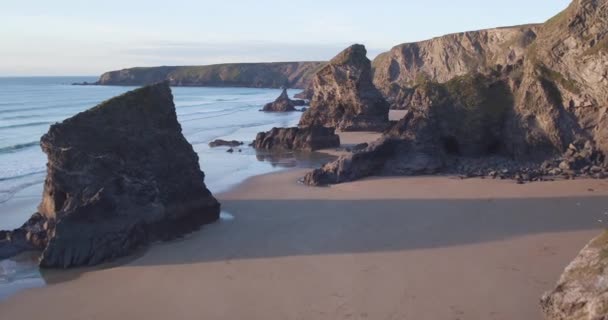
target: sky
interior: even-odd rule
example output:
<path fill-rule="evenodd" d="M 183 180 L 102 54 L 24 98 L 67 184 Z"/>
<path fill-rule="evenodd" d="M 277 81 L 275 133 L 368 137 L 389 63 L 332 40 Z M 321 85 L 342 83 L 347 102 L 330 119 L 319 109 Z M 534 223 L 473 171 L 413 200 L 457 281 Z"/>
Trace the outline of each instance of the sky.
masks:
<path fill-rule="evenodd" d="M 354 43 L 365 44 L 370 58 L 400 43 L 418 41 L 450 33 L 529 23 L 542 22 L 566 8 L 570 0 L 519 0 L 499 1 L 477 0 L 393 0 L 351 1 L 335 0 L 278 1 L 262 0 L 251 1 L 121 0 L 85 1 L 81 0 L 0 0 L 0 76 L 63 75 L 98 75 L 105 71 L 137 66 L 180 65 L 201 65 L 214 63 L 328 60 L 344 48 Z"/>

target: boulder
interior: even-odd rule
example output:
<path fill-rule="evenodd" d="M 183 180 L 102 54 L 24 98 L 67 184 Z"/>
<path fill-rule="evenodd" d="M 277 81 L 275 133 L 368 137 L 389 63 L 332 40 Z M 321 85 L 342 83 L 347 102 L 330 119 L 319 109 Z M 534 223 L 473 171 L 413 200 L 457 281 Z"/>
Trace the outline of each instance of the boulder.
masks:
<path fill-rule="evenodd" d="M 213 148 L 216 147 L 224 146 L 231 147 L 237 147 L 243 145 L 243 142 L 235 140 L 228 141 L 226 140 L 221 139 L 217 139 L 209 143 L 209 147 Z"/>
<path fill-rule="evenodd" d="M 556 287 L 541 298 L 541 306 L 545 319 L 550 320 L 597 320 L 608 319 L 608 230 L 590 242 L 569 265 L 561 276 Z"/>
<path fill-rule="evenodd" d="M 382 131 L 387 127 L 389 122 L 388 117 L 389 105 L 373 84 L 372 77 L 371 62 L 366 56 L 366 50 L 363 45 L 355 44 L 341 52 L 315 74 L 312 84 L 313 95 L 310 106 L 302 116 L 299 126 L 307 126 L 317 123 L 329 127 L 334 127 L 343 131 Z"/>
<path fill-rule="evenodd" d="M 335 132 L 335 128 L 330 128 L 318 126 L 302 127 L 280 128 L 274 128 L 267 132 L 262 132 L 258 133 L 253 144 L 254 148 L 265 150 L 298 150 L 313 151 L 328 148 L 335 148 L 340 146 L 340 138 Z"/>
<path fill-rule="evenodd" d="M 204 173 L 200 170 L 198 156 L 182 134 L 177 118 L 170 88 L 166 82 L 137 89 L 106 101 L 97 106 L 51 126 L 48 132 L 41 139 L 41 147 L 48 157 L 47 173 L 42 200 L 37 211 L 23 227 L 9 233 L 21 239 L 23 233 L 30 248 L 43 250 L 40 259 L 40 266 L 65 268 L 86 265 L 93 265 L 132 253 L 139 247 L 153 241 L 171 239 L 219 219 L 220 205 L 204 184 Z"/>
<path fill-rule="evenodd" d="M 271 103 L 266 104 L 261 111 L 270 112 L 283 112 L 298 111 L 294 108 L 297 106 L 301 106 L 306 105 L 306 101 L 302 100 L 291 100 L 288 95 L 286 88 L 283 88 L 283 90 L 279 97 L 275 101 Z"/>

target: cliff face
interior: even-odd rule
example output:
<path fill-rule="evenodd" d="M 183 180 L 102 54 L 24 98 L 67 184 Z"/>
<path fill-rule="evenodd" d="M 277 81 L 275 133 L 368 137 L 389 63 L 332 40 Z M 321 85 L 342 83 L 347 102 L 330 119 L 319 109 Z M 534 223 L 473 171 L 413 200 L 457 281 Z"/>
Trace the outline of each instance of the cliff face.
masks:
<path fill-rule="evenodd" d="M 374 83 L 395 109 L 428 108 L 435 104 L 427 89 L 430 83 L 443 85 L 459 77 L 473 77 L 477 74 L 488 75 L 501 75 L 512 96 L 512 102 L 502 127 L 506 148 L 510 154 L 517 157 L 537 153 L 555 153 L 564 152 L 570 143 L 579 140 L 594 140 L 600 150 L 608 152 L 608 132 L 605 113 L 608 96 L 608 41 L 606 37 L 608 26 L 607 0 L 574 0 L 567 9 L 543 24 L 502 28 L 454 34 L 416 43 L 401 44 L 374 59 Z"/>
<path fill-rule="evenodd" d="M 574 0 L 567 9 L 548 21 L 539 28 L 537 40 L 531 44 L 526 52 L 521 83 L 515 90 L 515 112 L 518 116 L 517 123 L 523 133 L 520 137 L 525 145 L 532 146 L 545 145 L 563 152 L 572 141 L 579 139 L 594 140 L 601 151 L 608 153 L 608 132 L 606 118 L 606 112 L 608 97 L 608 22 L 608 0 Z"/>
<path fill-rule="evenodd" d="M 323 66 L 325 62 L 282 62 L 280 63 L 245 63 L 223 64 L 203 66 L 179 66 L 145 67 L 132 68 L 107 72 L 102 75 L 96 84 L 103 85 L 145 85 L 162 81 L 168 81 L 173 86 L 218 86 L 276 88 L 283 86 L 294 88 L 305 88 L 316 71 Z"/>
<path fill-rule="evenodd" d="M 448 35 L 421 42 L 402 44 L 394 47 L 388 52 L 381 54 L 373 60 L 374 76 L 374 83 L 393 104 L 395 108 L 405 108 L 404 101 L 398 98 L 402 91 L 427 81 L 442 83 L 455 77 L 477 72 L 484 73 L 489 71 L 497 65 L 506 66 L 516 64 L 522 59 L 528 46 L 535 40 L 539 25 L 528 25 L 467 32 Z"/>
<path fill-rule="evenodd" d="M 328 127 L 333 127 L 345 131 L 381 131 L 387 128 L 389 105 L 372 82 L 371 62 L 366 56 L 367 51 L 363 45 L 355 44 L 342 51 L 315 74 L 312 83 L 313 96 L 311 100 L 310 107 L 303 115 L 300 121 L 300 126 L 307 126 L 318 124 Z"/>
<path fill-rule="evenodd" d="M 372 174 L 411 174 L 440 170 L 454 170 L 445 164 L 446 155 L 455 156 L 464 161 L 463 156 L 485 157 L 488 164 L 495 155 L 523 162 L 530 161 L 534 166 L 520 169 L 518 181 L 533 177 L 559 174 L 568 176 L 602 174 L 608 167 L 608 12 L 608 0 L 574 0 L 568 8 L 542 25 L 487 30 L 446 36 L 418 43 L 400 45 L 375 60 L 375 84 L 394 107 L 408 109 L 409 115 L 386 133 L 382 141 L 364 152 L 326 166 L 309 175 L 309 184 L 337 183 Z M 378 156 L 385 157 L 370 164 L 366 158 Z M 505 164 L 492 165 L 488 168 L 492 173 Z M 470 171 L 457 169 L 456 173 L 470 175 Z M 560 168 L 552 168 L 556 162 Z M 487 167 L 478 163 L 477 167 Z"/>

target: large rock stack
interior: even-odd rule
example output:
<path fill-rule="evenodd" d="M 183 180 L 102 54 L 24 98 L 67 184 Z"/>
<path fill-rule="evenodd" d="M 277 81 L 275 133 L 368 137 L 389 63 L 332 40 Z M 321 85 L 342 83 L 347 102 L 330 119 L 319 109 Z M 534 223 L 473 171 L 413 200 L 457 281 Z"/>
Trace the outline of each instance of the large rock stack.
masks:
<path fill-rule="evenodd" d="M 14 243 L 24 250 L 24 244 L 43 250 L 40 261 L 42 267 L 67 267 L 96 264 L 131 253 L 140 246 L 155 240 L 170 239 L 219 219 L 220 205 L 204 185 L 204 174 L 200 169 L 197 155 L 182 134 L 176 115 L 171 92 L 166 82 L 135 90 L 114 98 L 51 127 L 41 140 L 42 149 L 48 156 L 47 174 L 42 199 L 37 212 L 21 229 L 6 233 L 0 247 L 10 248 Z"/>
<path fill-rule="evenodd" d="M 304 113 L 300 122 L 300 126 L 308 126 L 315 123 L 345 131 L 383 131 L 388 125 L 388 115 L 389 105 L 372 82 L 371 62 L 366 56 L 366 50 L 363 45 L 355 44 L 340 53 L 314 75 L 312 86 L 313 95 L 309 109 Z"/>

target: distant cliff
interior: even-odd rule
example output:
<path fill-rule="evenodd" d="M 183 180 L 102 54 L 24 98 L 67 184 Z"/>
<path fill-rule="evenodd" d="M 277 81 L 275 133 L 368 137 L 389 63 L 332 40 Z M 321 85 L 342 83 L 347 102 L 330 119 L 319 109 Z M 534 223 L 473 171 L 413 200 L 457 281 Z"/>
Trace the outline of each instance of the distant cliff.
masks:
<path fill-rule="evenodd" d="M 149 67 L 137 67 L 107 72 L 101 75 L 99 79 L 95 84 L 102 85 L 145 85 L 167 80 L 173 86 L 218 86 L 241 87 L 274 88 L 285 86 L 292 88 L 304 88 L 318 69 L 323 66 L 325 62 L 278 62 L 276 63 L 240 63 L 199 66 L 171 66 Z"/>

